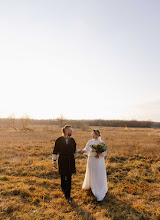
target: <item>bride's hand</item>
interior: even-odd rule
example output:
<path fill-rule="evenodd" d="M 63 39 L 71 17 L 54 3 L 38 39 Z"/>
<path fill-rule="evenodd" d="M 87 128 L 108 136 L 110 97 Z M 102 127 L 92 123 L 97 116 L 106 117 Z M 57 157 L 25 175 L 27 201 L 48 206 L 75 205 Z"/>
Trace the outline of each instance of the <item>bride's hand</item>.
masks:
<path fill-rule="evenodd" d="M 99 158 L 99 157 L 101 154 L 102 153 L 98 153 L 98 151 L 96 157 Z"/>

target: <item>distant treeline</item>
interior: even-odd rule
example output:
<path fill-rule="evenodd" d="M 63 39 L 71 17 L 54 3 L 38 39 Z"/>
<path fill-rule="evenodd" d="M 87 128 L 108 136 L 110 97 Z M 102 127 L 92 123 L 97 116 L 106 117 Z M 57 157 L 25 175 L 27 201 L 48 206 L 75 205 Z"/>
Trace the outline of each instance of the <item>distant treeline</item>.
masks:
<path fill-rule="evenodd" d="M 74 127 L 80 128 L 84 126 L 97 126 L 116 127 L 125 127 L 150 128 L 160 128 L 160 122 L 145 121 L 129 120 L 105 120 L 101 119 L 93 120 L 74 120 L 60 119 L 62 120 L 54 119 L 40 119 L 42 120 L 34 119 L 30 119 L 29 125 L 48 125 L 46 126 L 54 125 L 58 125 L 62 126 L 66 124 L 69 124 L 73 126 Z M 0 126 L 5 125 L 7 125 L 10 119 L 6 118 L 0 118 Z M 15 119 L 15 121 L 18 125 L 18 122 L 21 120 L 19 119 Z"/>

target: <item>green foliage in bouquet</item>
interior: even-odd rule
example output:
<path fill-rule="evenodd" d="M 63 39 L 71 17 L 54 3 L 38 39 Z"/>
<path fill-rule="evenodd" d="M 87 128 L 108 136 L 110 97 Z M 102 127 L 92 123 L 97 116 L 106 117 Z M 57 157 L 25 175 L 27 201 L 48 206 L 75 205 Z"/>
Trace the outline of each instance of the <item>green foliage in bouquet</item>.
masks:
<path fill-rule="evenodd" d="M 107 150 L 107 147 L 105 143 L 103 141 L 102 143 L 98 143 L 90 145 L 91 149 L 92 147 L 92 152 L 101 153 Z"/>

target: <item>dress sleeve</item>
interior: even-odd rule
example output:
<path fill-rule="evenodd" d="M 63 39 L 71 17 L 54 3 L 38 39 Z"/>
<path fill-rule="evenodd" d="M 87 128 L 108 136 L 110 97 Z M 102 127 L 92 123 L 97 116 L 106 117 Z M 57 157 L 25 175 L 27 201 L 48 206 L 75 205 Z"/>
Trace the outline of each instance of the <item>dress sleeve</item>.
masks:
<path fill-rule="evenodd" d="M 105 157 L 107 153 L 107 149 L 106 151 L 102 152 L 102 156 Z"/>
<path fill-rule="evenodd" d="M 107 149 L 106 151 L 102 152 L 102 156 L 105 157 L 107 153 Z M 103 143 L 105 143 L 104 141 Z"/>
<path fill-rule="evenodd" d="M 90 141 L 88 141 L 85 148 L 83 149 L 85 152 L 89 152 Z"/>

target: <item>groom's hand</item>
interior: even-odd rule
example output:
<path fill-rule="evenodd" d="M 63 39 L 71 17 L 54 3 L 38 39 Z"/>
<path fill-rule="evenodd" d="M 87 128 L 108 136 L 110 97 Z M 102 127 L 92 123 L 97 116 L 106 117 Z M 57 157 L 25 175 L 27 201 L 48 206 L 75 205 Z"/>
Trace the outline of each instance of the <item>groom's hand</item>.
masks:
<path fill-rule="evenodd" d="M 58 162 L 54 162 L 53 164 L 56 169 L 58 168 L 57 163 Z"/>

